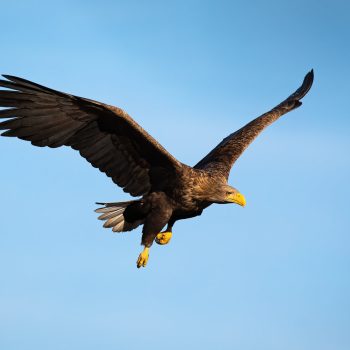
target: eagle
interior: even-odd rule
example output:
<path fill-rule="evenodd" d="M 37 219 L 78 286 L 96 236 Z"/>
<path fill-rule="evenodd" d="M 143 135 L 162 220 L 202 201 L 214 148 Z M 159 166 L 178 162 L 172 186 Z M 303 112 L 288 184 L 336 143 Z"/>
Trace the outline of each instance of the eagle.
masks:
<path fill-rule="evenodd" d="M 137 268 L 145 267 L 149 258 L 149 251 L 154 241 L 162 245 L 169 243 L 172 236 L 172 229 L 176 221 L 201 215 L 204 209 L 215 203 L 219 204 L 234 203 L 244 207 L 246 203 L 245 196 L 227 182 L 231 167 L 253 140 L 269 125 L 285 114 L 300 106 L 301 100 L 311 88 L 314 76 L 312 70 L 306 74 L 301 86 L 285 100 L 269 111 L 258 117 L 225 138 L 212 150 L 194 166 L 189 166 L 179 161 L 164 148 L 122 109 L 93 100 L 61 92 L 15 76 L 3 75 L 4 79 L 0 79 L 0 108 L 0 119 L 6 119 L 0 123 L 1 135 L 29 141 L 35 146 L 56 148 L 62 146 L 68 146 L 78 151 L 91 165 L 107 175 L 117 185 L 132 196 L 139 197 L 129 201 L 106 203 L 95 203 L 101 206 L 96 211 L 105 228 L 111 228 L 115 232 L 130 231 L 143 224 L 141 244 L 144 247 L 137 260 Z"/>

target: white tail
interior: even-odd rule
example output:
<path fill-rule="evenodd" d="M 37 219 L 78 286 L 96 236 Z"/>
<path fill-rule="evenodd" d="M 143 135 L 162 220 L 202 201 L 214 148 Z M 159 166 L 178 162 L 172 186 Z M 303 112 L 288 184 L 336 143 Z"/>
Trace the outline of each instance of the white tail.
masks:
<path fill-rule="evenodd" d="M 112 228 L 113 232 L 121 232 L 130 231 L 134 229 L 144 222 L 144 220 L 138 220 L 131 223 L 125 221 L 124 214 L 125 209 L 135 201 L 129 201 L 127 202 L 105 203 L 95 203 L 105 206 L 94 210 L 98 213 L 103 213 L 97 218 L 100 220 L 107 220 L 102 227 L 108 228 Z"/>

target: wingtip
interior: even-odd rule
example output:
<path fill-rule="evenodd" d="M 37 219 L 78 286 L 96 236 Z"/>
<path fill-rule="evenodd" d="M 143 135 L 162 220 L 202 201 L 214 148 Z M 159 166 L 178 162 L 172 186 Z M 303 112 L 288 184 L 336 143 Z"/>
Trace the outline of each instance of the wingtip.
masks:
<path fill-rule="evenodd" d="M 307 77 L 308 75 L 312 80 L 314 77 L 314 69 L 312 69 L 307 73 Z"/>
<path fill-rule="evenodd" d="M 11 80 L 11 76 L 12 77 L 14 76 L 7 74 L 2 74 L 2 78 L 3 77 L 8 80 Z"/>
<path fill-rule="evenodd" d="M 15 83 L 22 80 L 23 81 L 25 81 L 25 79 L 12 75 L 8 74 L 2 74 L 1 76 L 8 80 L 9 81 L 13 83 Z"/>
<path fill-rule="evenodd" d="M 314 78 L 314 71 L 312 68 L 305 76 L 303 82 L 301 86 L 297 91 L 296 94 L 297 99 L 299 100 L 305 96 L 311 88 L 313 84 Z"/>
<path fill-rule="evenodd" d="M 34 83 L 28 80 L 14 75 L 6 74 L 2 74 L 3 77 L 12 82 L 16 83 L 20 82 L 18 83 L 24 83 L 22 82 L 26 83 L 37 84 L 35 83 Z"/>
<path fill-rule="evenodd" d="M 307 81 L 312 83 L 314 78 L 314 71 L 312 68 L 306 75 L 304 79 L 304 81 Z"/>

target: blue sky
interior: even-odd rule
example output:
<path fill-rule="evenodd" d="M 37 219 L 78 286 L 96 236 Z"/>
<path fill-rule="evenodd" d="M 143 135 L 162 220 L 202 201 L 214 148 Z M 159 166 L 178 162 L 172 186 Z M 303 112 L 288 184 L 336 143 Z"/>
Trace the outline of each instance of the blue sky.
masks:
<path fill-rule="evenodd" d="M 147 269 L 136 270 L 135 262 L 140 250 L 140 231 L 117 235 L 103 228 L 96 219 L 94 202 L 123 200 L 129 197 L 71 149 L 40 149 L 17 139 L 0 138 L 1 183 L 0 262 L 0 347 L 7 350 L 28 349 L 174 349 L 294 349 L 344 350 L 350 347 L 350 301 L 349 177 L 350 173 L 348 97 L 350 89 L 349 6 L 348 1 L 98 1 L 66 1 L 54 2 L 29 0 L 2 3 L 1 72 L 20 76 L 57 89 L 122 107 L 182 162 L 193 165 L 225 136 L 280 102 L 298 87 L 307 71 L 314 67 L 315 82 L 302 107 L 284 117 L 269 128 L 251 145 L 235 165 L 229 181 L 247 197 L 247 208 L 230 205 L 209 207 L 201 217 L 176 223 L 172 242 L 166 247 L 153 246 Z"/>

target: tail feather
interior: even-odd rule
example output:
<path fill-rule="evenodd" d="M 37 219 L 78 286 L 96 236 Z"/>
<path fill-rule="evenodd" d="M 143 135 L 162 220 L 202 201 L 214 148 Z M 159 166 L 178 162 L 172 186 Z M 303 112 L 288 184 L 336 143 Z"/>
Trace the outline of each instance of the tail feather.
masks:
<path fill-rule="evenodd" d="M 112 228 L 112 232 L 121 232 L 130 231 L 134 229 L 140 225 L 144 223 L 144 220 L 137 220 L 131 223 L 126 221 L 124 217 L 124 212 L 128 206 L 133 203 L 137 201 L 130 201 L 126 202 L 102 203 L 95 203 L 104 206 L 95 210 L 95 212 L 102 214 L 97 218 L 100 220 L 105 220 L 103 227 L 108 228 Z"/>
<path fill-rule="evenodd" d="M 107 212 L 103 214 L 98 217 L 99 220 L 106 220 L 110 218 L 114 217 L 121 212 L 123 212 L 123 210 L 116 211 L 112 210 L 112 211 Z"/>

